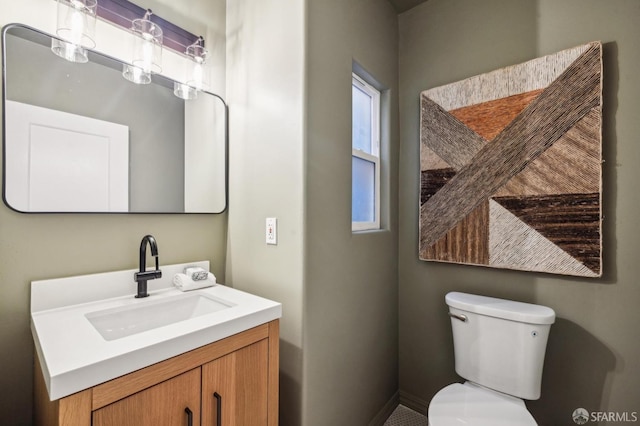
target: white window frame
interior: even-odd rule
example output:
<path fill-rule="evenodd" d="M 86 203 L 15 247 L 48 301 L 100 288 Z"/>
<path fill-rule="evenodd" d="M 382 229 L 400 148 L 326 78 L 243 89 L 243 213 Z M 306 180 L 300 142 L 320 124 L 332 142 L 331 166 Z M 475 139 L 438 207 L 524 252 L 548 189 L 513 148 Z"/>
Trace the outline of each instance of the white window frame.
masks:
<path fill-rule="evenodd" d="M 372 109 L 371 114 L 371 147 L 372 153 L 370 154 L 358 149 L 353 148 L 353 139 L 352 142 L 352 157 L 359 158 L 374 163 L 375 192 L 374 197 L 374 221 L 370 222 L 360 222 L 352 221 L 352 231 L 380 230 L 380 170 L 381 166 L 380 155 L 380 95 L 380 91 L 368 83 L 355 73 L 352 73 L 352 86 L 355 86 L 369 95 L 372 99 L 371 106 Z"/>

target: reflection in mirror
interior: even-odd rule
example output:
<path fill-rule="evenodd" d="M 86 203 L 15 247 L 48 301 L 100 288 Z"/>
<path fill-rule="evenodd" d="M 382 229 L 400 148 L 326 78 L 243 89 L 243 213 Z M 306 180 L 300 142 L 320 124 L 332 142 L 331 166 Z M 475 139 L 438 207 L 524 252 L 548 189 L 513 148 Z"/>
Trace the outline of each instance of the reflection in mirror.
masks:
<path fill-rule="evenodd" d="M 226 207 L 227 106 L 216 94 L 199 91 L 196 99 L 186 101 L 173 95 L 174 80 L 155 74 L 151 85 L 135 85 L 122 78 L 123 62 L 89 50 L 89 62 L 82 64 L 68 62 L 51 53 L 51 36 L 25 26 L 11 24 L 3 30 L 4 92 L 4 167 L 3 198 L 8 207 L 21 212 L 126 212 L 149 213 L 221 213 Z"/>

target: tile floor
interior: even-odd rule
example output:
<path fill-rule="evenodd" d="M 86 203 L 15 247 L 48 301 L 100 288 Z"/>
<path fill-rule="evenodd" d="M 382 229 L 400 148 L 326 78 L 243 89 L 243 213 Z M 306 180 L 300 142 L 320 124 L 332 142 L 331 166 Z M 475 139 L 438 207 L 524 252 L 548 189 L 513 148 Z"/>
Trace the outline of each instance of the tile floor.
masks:
<path fill-rule="evenodd" d="M 384 426 L 428 426 L 427 417 L 413 410 L 402 405 L 399 405 L 394 411 L 384 424 Z"/>

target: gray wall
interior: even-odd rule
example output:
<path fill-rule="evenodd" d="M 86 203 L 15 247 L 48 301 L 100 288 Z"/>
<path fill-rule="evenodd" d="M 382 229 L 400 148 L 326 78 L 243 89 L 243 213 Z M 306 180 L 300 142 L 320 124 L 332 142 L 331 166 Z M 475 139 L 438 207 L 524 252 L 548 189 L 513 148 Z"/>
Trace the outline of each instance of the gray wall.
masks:
<path fill-rule="evenodd" d="M 307 121 L 305 207 L 305 292 L 303 425 L 364 425 L 381 418 L 386 404 L 397 401 L 398 336 L 397 279 L 397 228 L 398 82 L 397 59 L 398 29 L 396 12 L 386 0 L 325 0 L 308 2 L 307 103 Z M 387 89 L 383 93 L 382 156 L 382 231 L 351 233 L 351 73 L 354 60 Z"/>
<path fill-rule="evenodd" d="M 199 260 L 211 260 L 213 271 L 221 282 L 225 282 L 226 231 L 227 215 L 158 215 L 20 214 L 0 205 L 0 338 L 0 424 L 31 425 L 32 403 L 33 344 L 29 327 L 30 281 L 42 279 L 124 269 L 137 268 L 140 239 L 147 233 L 153 234 L 158 241 L 161 265 Z M 161 14 L 161 1 L 149 0 L 144 4 L 171 21 L 175 15 L 185 27 L 196 33 L 225 32 L 225 1 L 194 0 L 179 14 L 172 14 L 169 7 L 164 8 L 167 13 Z M 26 12 L 21 4 L 3 4 L 0 8 L 0 25 L 18 21 Z M 207 16 L 207 24 L 200 23 Z M 132 282 L 132 295 L 136 284 Z"/>
<path fill-rule="evenodd" d="M 640 3 L 634 0 L 431 0 L 400 15 L 400 112 L 401 122 L 400 179 L 400 378 L 401 400 L 424 411 L 432 396 L 442 387 L 459 379 L 454 372 L 452 338 L 443 295 L 454 290 L 508 298 L 547 305 L 556 310 L 558 319 L 551 330 L 543 379 L 542 399 L 527 404 L 540 424 L 569 424 L 573 409 L 583 407 L 590 411 L 640 412 L 640 344 L 636 329 L 640 321 L 640 287 L 636 284 L 640 269 L 636 256 L 640 250 L 637 209 L 640 204 L 637 182 L 640 178 L 640 169 L 632 162 L 640 157 L 639 143 L 640 85 L 636 78 L 640 63 L 640 52 L 637 47 L 640 36 Z M 419 96 L 420 91 L 588 42 L 600 39 L 604 44 L 604 118 L 603 126 L 604 176 L 604 278 L 586 279 L 446 264 L 422 262 L 417 259 L 419 172 Z"/>
<path fill-rule="evenodd" d="M 303 305 L 304 231 L 303 227 L 304 109 L 305 2 L 298 0 L 235 0 L 227 5 L 227 90 L 230 115 L 230 184 L 227 268 L 228 282 L 237 288 L 281 302 L 283 313 L 280 324 L 280 425 L 299 425 L 301 420 L 301 402 L 303 349 Z M 265 220 L 268 216 L 277 218 L 278 245 L 265 245 Z"/>
<path fill-rule="evenodd" d="M 226 273 L 234 287 L 283 302 L 281 325 L 280 417 L 282 425 L 368 424 L 397 391 L 397 80 L 397 16 L 386 0 L 330 1 L 271 0 L 258 2 L 246 0 L 228 4 L 227 53 L 231 138 L 229 242 Z M 390 118 L 385 123 L 387 157 L 385 181 L 385 208 L 384 231 L 352 236 L 350 208 L 351 154 L 351 71 L 354 58 L 390 89 L 387 98 Z M 278 217 L 278 246 L 266 246 L 264 239 L 265 217 Z"/>

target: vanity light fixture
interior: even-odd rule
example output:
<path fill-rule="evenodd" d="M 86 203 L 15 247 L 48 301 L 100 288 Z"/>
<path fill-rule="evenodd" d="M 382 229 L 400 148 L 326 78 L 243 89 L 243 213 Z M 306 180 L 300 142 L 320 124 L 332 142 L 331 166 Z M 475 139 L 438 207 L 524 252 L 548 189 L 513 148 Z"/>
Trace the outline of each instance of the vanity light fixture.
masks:
<path fill-rule="evenodd" d="M 142 19 L 133 19 L 131 31 L 133 36 L 133 49 L 132 66 L 125 65 L 123 71 L 123 76 L 128 80 L 138 84 L 146 84 L 150 82 L 152 73 L 160 73 L 162 69 L 161 65 L 162 55 L 163 33 L 161 27 L 150 20 L 152 12 L 149 8 Z"/>
<path fill-rule="evenodd" d="M 61 39 L 52 39 L 51 50 L 57 55 L 69 61 L 83 63 L 88 62 L 87 49 L 95 48 L 95 29 L 97 5 L 97 0 L 57 0 L 57 20 L 56 33 Z"/>
<path fill-rule="evenodd" d="M 203 89 L 208 84 L 206 62 L 209 56 L 209 52 L 204 46 L 204 40 L 201 35 L 195 42 L 186 48 L 185 53 L 190 60 L 187 64 L 185 72 L 186 76 L 186 83 L 174 82 L 174 94 L 178 97 L 187 100 L 196 99 L 198 91 Z"/>
<path fill-rule="evenodd" d="M 55 0 L 57 4 L 57 35 L 60 39 L 53 39 L 51 49 L 57 55 L 73 62 L 88 62 L 87 49 L 96 48 L 95 38 L 96 17 L 130 31 L 132 36 L 132 47 L 133 55 L 129 64 L 123 67 L 123 77 L 137 84 L 146 84 L 151 82 L 151 74 L 162 72 L 162 53 L 164 46 L 192 60 L 186 62 L 197 64 L 188 70 L 184 91 L 202 88 L 206 83 L 206 72 L 201 79 L 198 72 L 202 71 L 208 53 L 201 38 L 157 16 L 149 9 L 144 9 L 127 0 Z"/>

